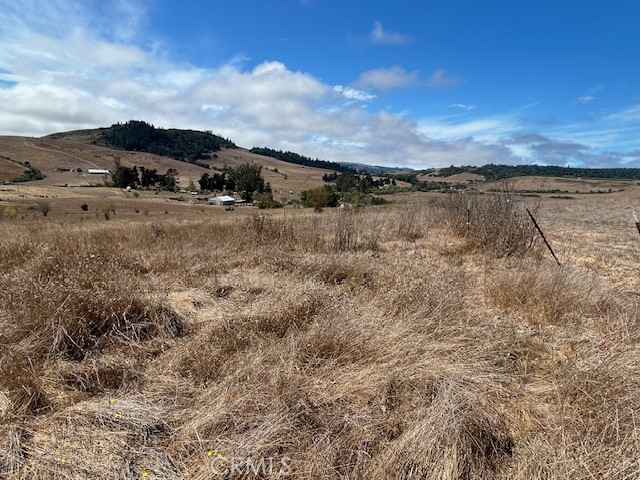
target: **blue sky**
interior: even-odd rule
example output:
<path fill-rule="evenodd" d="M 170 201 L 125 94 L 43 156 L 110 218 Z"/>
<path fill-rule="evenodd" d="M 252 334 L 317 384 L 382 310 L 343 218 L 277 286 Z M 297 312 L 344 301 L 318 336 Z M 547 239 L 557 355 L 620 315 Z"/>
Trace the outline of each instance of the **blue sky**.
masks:
<path fill-rule="evenodd" d="M 640 167 L 640 28 L 640 3 L 635 0 L 586 1 L 452 0 L 344 0 L 200 1 L 134 0 L 72 1 L 0 0 L 0 134 L 39 136 L 59 131 L 104 126 L 131 119 L 147 120 L 157 126 L 210 130 L 229 137 L 242 147 L 267 146 L 330 160 L 419 168 L 465 164 L 508 163 Z"/>

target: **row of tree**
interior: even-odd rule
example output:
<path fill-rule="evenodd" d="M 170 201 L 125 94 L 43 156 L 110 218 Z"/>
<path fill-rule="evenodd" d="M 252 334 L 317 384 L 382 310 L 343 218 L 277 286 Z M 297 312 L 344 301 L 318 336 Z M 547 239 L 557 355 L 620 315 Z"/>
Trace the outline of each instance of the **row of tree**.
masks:
<path fill-rule="evenodd" d="M 212 176 L 207 173 L 204 173 L 198 182 L 200 186 L 201 191 L 235 191 L 235 183 L 231 177 L 224 173 L 219 174 L 215 172 Z"/>
<path fill-rule="evenodd" d="M 364 205 L 381 205 L 390 203 L 383 198 L 363 192 L 355 188 L 347 192 L 340 192 L 332 185 L 325 185 L 300 192 L 300 201 L 303 206 L 314 208 L 315 211 L 321 212 L 323 208 L 329 208 L 338 206 L 341 201 L 350 205 L 355 208 Z"/>
<path fill-rule="evenodd" d="M 120 164 L 120 159 L 115 159 L 115 167 L 112 176 L 112 181 L 114 186 L 120 188 L 128 188 L 126 187 L 136 188 L 140 187 L 145 188 L 158 188 L 164 190 L 174 190 L 176 186 L 176 178 L 179 172 L 175 169 L 168 169 L 165 174 L 159 174 L 156 169 L 149 169 L 141 166 L 126 167 Z"/>
<path fill-rule="evenodd" d="M 339 163 L 317 159 L 313 159 L 293 152 L 288 151 L 284 152 L 280 150 L 276 150 L 265 147 L 255 147 L 250 150 L 253 153 L 278 159 L 285 162 L 306 166 L 326 169 L 347 172 L 356 172 L 352 168 L 344 166 Z"/>
<path fill-rule="evenodd" d="M 334 172 L 330 174 L 324 174 L 322 178 L 325 183 L 333 182 L 337 191 L 342 192 L 348 192 L 354 189 L 356 189 L 363 193 L 369 193 L 377 189 L 386 185 L 396 185 L 395 179 L 387 178 L 387 177 L 374 180 L 371 174 L 367 173 L 363 175 L 352 173 L 354 172 L 345 172 L 338 174 Z"/>
<path fill-rule="evenodd" d="M 248 163 L 238 165 L 234 167 L 225 167 L 222 173 L 215 173 L 211 175 L 204 173 L 198 182 L 200 186 L 201 190 L 212 191 L 236 191 L 240 193 L 241 198 L 248 202 L 252 202 L 255 194 L 263 194 L 271 197 L 272 191 L 270 184 L 265 182 L 262 176 L 262 166 L 257 164 Z"/>
<path fill-rule="evenodd" d="M 254 194 L 272 195 L 272 190 L 270 184 L 265 182 L 262 176 L 262 165 L 246 163 L 232 167 L 226 167 L 223 172 L 210 175 L 204 172 L 198 182 L 202 191 L 238 191 L 242 198 L 248 202 L 253 201 Z M 174 190 L 176 186 L 178 173 L 177 169 L 168 169 L 166 174 L 158 174 L 157 169 L 151 169 L 140 166 L 126 167 L 121 164 L 120 159 L 116 157 L 112 179 L 113 186 L 120 188 L 139 188 L 157 188 L 165 190 Z"/>

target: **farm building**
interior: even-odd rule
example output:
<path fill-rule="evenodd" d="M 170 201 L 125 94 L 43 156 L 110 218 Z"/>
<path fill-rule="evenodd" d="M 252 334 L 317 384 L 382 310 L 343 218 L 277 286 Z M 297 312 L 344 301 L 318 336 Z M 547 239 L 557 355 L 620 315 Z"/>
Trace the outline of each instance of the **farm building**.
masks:
<path fill-rule="evenodd" d="M 220 196 L 213 198 L 209 199 L 209 203 L 214 205 L 231 206 L 235 205 L 236 201 L 233 197 L 229 196 Z"/>
<path fill-rule="evenodd" d="M 90 168 L 87 170 L 89 174 L 101 174 L 106 175 L 110 174 L 109 170 L 106 169 Z"/>

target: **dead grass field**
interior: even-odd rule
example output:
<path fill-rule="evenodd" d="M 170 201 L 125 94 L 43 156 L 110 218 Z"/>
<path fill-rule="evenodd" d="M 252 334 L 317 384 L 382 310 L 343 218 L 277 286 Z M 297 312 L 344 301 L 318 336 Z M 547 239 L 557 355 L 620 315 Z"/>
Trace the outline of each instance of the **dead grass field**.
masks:
<path fill-rule="evenodd" d="M 83 198 L 54 198 L 51 214 L 0 219 L 0 473 L 6 479 L 204 479 L 229 478 L 363 479 L 631 479 L 640 477 L 640 351 L 638 319 L 640 239 L 628 215 L 640 202 L 640 191 L 631 189 L 622 193 L 567 200 L 543 199 L 536 216 L 564 266 L 558 268 L 539 244 L 509 257 L 502 238 L 519 239 L 473 228 L 469 238 L 460 232 L 451 195 L 398 195 L 405 203 L 350 212 L 285 209 L 264 213 L 250 208 L 230 212 L 150 198 L 117 198 L 116 214 L 109 221 L 77 207 Z M 482 215 L 522 215 L 521 205 L 499 205 Z M 0 191 L 0 209 L 25 201 Z M 148 215 L 132 213 L 139 204 L 156 206 Z M 103 201 L 98 191 L 86 203 Z"/>
<path fill-rule="evenodd" d="M 477 186 L 478 190 L 501 189 L 546 193 L 557 191 L 562 194 L 568 195 L 577 194 L 581 194 L 616 193 L 628 189 L 633 189 L 639 183 L 633 180 L 619 179 L 593 179 L 587 178 L 583 179 L 573 178 L 525 176 L 527 177 L 516 177 L 511 179 L 485 183 Z"/>

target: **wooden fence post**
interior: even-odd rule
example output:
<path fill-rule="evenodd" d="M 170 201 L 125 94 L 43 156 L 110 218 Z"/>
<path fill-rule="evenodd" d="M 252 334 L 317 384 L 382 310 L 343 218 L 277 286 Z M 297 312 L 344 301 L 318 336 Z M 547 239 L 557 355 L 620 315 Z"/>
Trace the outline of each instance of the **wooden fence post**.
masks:
<path fill-rule="evenodd" d="M 636 212 L 634 211 L 632 214 L 632 218 L 634 221 L 637 229 L 640 235 L 640 221 L 638 217 Z"/>
<path fill-rule="evenodd" d="M 539 226 L 533 215 L 527 207 L 525 207 L 525 209 L 532 221 L 535 227 L 540 234 L 545 244 L 553 257 L 559 266 L 561 266 L 560 262 L 556 256 L 551 246 L 547 240 L 543 232 Z"/>

